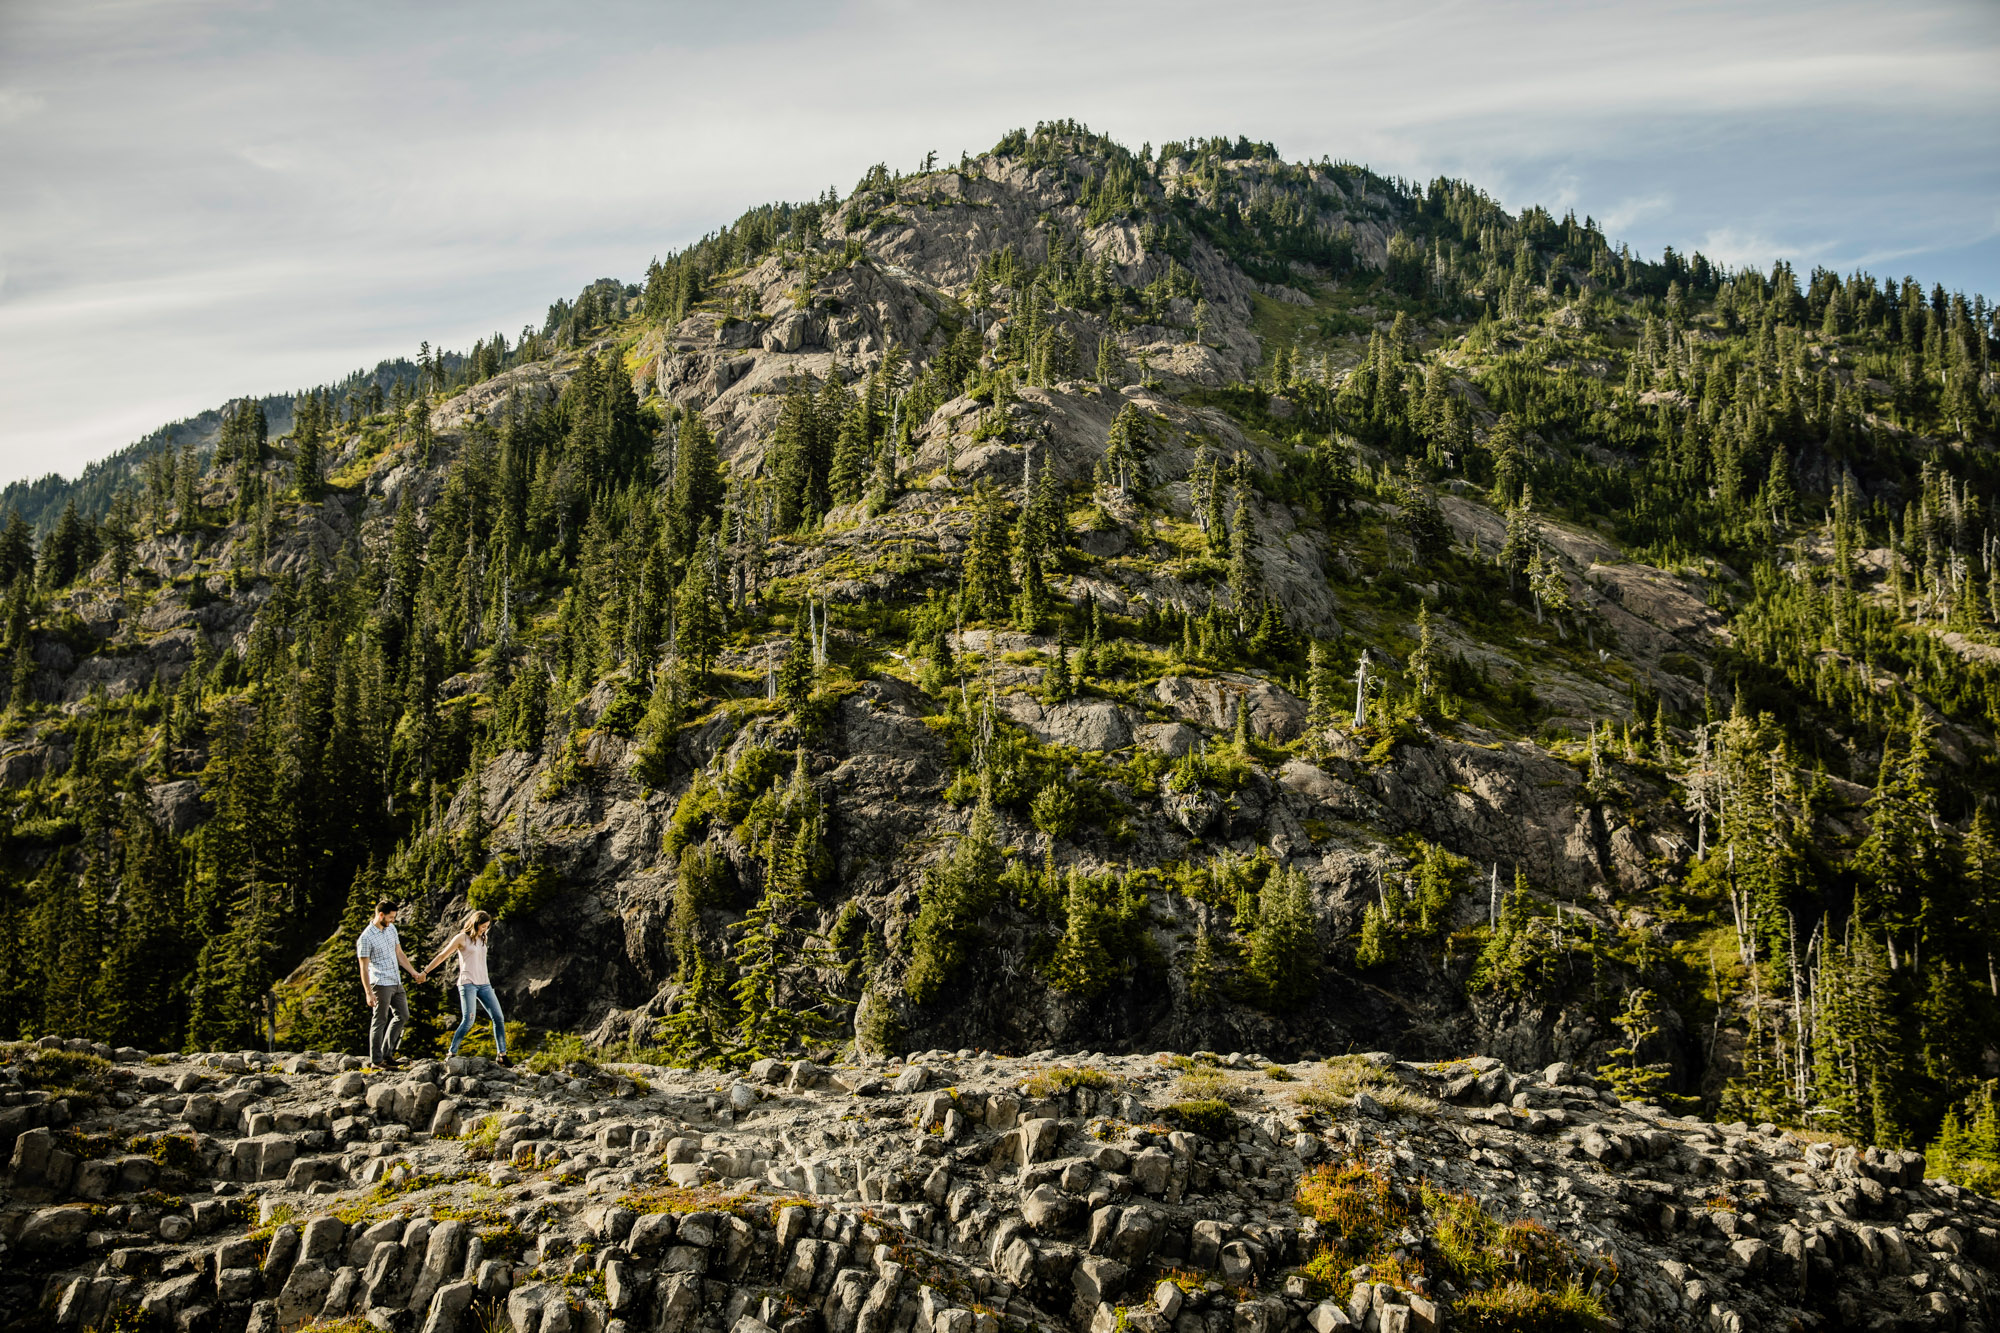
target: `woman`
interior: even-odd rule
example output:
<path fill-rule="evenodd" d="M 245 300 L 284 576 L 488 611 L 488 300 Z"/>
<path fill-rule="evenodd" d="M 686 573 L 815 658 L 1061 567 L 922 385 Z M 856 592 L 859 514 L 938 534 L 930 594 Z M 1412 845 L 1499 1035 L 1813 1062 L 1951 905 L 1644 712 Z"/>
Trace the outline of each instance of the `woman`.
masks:
<path fill-rule="evenodd" d="M 508 1065 L 503 1013 L 487 972 L 487 938 L 493 918 L 486 911 L 474 911 L 466 918 L 462 928 L 444 947 L 422 975 L 424 980 L 455 953 L 459 959 L 458 985 L 461 1001 L 461 1019 L 449 1045 L 448 1056 L 456 1056 L 462 1041 L 473 1025 L 479 1006 L 484 1008 L 492 1024 L 498 1064 Z"/>

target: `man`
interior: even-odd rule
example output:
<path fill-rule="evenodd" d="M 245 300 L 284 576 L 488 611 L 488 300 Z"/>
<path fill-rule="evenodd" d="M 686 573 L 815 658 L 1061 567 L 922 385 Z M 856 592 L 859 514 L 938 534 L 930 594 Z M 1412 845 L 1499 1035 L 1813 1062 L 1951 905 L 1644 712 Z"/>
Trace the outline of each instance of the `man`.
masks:
<path fill-rule="evenodd" d="M 401 1066 L 396 1053 L 408 1021 L 408 1002 L 397 971 L 399 965 L 418 981 L 424 979 L 402 949 L 395 924 L 401 904 L 386 897 L 378 902 L 372 921 L 358 936 L 357 951 L 361 987 L 372 1011 L 369 1055 L 371 1064 L 380 1069 L 395 1070 Z"/>

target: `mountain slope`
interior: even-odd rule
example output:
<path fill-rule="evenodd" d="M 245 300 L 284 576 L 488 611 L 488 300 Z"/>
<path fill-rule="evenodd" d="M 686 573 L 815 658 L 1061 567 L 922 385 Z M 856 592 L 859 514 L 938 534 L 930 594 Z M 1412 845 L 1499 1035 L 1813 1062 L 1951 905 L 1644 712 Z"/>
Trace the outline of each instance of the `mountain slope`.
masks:
<path fill-rule="evenodd" d="M 426 943 L 470 905 L 500 914 L 501 989 L 514 1019 L 710 1062 L 837 1044 L 1403 1053 L 1606 1067 L 1622 1089 L 1900 1146 L 1944 1135 L 1953 1160 L 2000 1153 L 1972 1130 L 1999 1059 L 1990 956 L 2000 917 L 1990 830 L 2000 593 L 1991 559 L 1992 310 L 1983 302 L 1861 276 L 1723 273 L 1698 255 L 1643 263 L 1576 219 L 1505 212 L 1465 184 L 1415 186 L 1220 139 L 1139 156 L 1064 122 L 938 171 L 869 174 L 847 198 L 757 209 L 628 286 L 594 283 L 532 336 L 426 364 L 414 404 L 308 394 L 276 442 L 246 422 L 89 524 L 49 530 L 9 601 L 3 1030 L 199 1048 L 248 1040 L 258 996 L 278 982 L 287 1037 L 329 1048 L 354 1039 L 348 935 L 379 891 L 409 896 Z"/>

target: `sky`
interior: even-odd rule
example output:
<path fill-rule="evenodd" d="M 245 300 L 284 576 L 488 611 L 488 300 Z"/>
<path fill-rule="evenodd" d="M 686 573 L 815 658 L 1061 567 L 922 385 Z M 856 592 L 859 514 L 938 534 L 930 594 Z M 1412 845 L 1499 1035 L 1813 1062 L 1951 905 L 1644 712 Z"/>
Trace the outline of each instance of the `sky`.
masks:
<path fill-rule="evenodd" d="M 497 329 L 511 337 L 597 277 L 641 280 L 646 265 L 759 203 L 849 189 L 873 162 L 911 170 L 929 152 L 983 151 L 1014 126 L 1073 117 L 1132 146 L 1223 133 L 1271 141 L 1288 157 L 1358 161 L 1389 175 L 1466 178 L 1514 209 L 1533 203 L 1589 214 L 1644 255 L 1670 244 L 1733 265 L 1858 267 L 2000 298 L 2000 1 L 1597 4 L 1492 0 L 1093 3 L 1020 0 L 1005 6 L 888 0 L 741 3 L 259 3 L 254 0 L 0 0 L 0 481 L 80 468 L 156 428 L 236 397 L 311 387 L 430 343 L 460 350 Z"/>

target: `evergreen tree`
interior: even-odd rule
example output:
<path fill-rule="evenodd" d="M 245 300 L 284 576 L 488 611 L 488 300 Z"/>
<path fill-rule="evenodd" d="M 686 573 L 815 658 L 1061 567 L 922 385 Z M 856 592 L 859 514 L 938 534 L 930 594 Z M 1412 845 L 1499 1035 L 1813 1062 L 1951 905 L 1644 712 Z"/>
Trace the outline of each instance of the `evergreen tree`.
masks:
<path fill-rule="evenodd" d="M 698 561 L 690 561 L 675 598 L 675 625 L 678 651 L 694 670 L 698 683 L 705 683 L 722 639 L 721 609 L 712 598 L 710 582 Z"/>
<path fill-rule="evenodd" d="M 0 531 L 0 585 L 12 587 L 22 577 L 32 578 L 35 572 L 36 553 L 32 532 L 17 510 L 10 510 L 4 531 Z"/>
<path fill-rule="evenodd" d="M 1115 963 L 1107 938 L 1116 930 L 1115 916 L 1101 900 L 1099 884 L 1075 868 L 1070 869 L 1064 900 L 1064 929 L 1050 965 L 1049 979 L 1057 988 L 1083 999 L 1095 998 L 1107 990 L 1115 978 Z"/>
<path fill-rule="evenodd" d="M 1115 388 L 1123 384 L 1125 371 L 1124 363 L 1115 338 L 1107 334 L 1099 338 L 1095 370 L 1095 378 L 1098 385 Z"/>
<path fill-rule="evenodd" d="M 1505 538 L 1499 557 L 1499 564 L 1508 577 L 1510 589 L 1514 587 L 1519 578 L 1527 573 L 1531 561 L 1540 549 L 1539 527 L 1533 516 L 1531 491 L 1524 489 L 1520 502 L 1507 510 Z"/>
<path fill-rule="evenodd" d="M 927 874 L 919 887 L 919 910 L 911 926 L 909 946 L 911 960 L 903 981 L 906 993 L 916 1004 L 929 1004 L 956 981 L 980 935 L 980 920 L 995 902 L 1002 859 L 996 836 L 996 822 L 989 783 L 986 783 L 966 834 L 959 839 L 944 863 Z"/>
<path fill-rule="evenodd" d="M 722 505 L 727 485 L 713 436 L 702 414 L 691 412 L 682 415 L 677 435 L 671 495 L 671 526 L 673 549 L 685 551 L 691 549 L 704 524 L 718 524 L 722 516 Z"/>
<path fill-rule="evenodd" d="M 1244 969 L 1263 1006 L 1277 1013 L 1297 1008 L 1318 989 L 1320 952 L 1308 881 L 1299 869 L 1287 867 L 1271 871 L 1259 893 L 1256 922 L 1250 937 Z"/>
<path fill-rule="evenodd" d="M 1010 603 L 1010 583 L 1008 525 L 1005 501 L 991 486 L 982 481 L 974 488 L 972 523 L 963 566 L 967 610 L 976 615 L 995 616 Z"/>
<path fill-rule="evenodd" d="M 1141 484 L 1149 440 L 1149 430 L 1146 417 L 1134 403 L 1128 402 L 1121 406 L 1112 423 L 1107 438 L 1104 460 L 1114 480 L 1119 496 L 1124 499 L 1135 484 Z"/>
<path fill-rule="evenodd" d="M 1196 1006 L 1205 1008 L 1211 1005 L 1221 991 L 1221 970 L 1212 936 L 1205 922 L 1197 926 L 1195 945 L 1190 956 L 1187 975 L 1187 989 L 1189 998 Z"/>
<path fill-rule="evenodd" d="M 322 433 L 322 424 L 317 398 L 309 396 L 297 417 L 293 439 L 293 488 L 299 499 L 308 504 L 319 503 L 325 490 Z"/>
<path fill-rule="evenodd" d="M 1248 612 L 1262 592 L 1262 571 L 1253 549 L 1255 526 L 1246 492 L 1240 489 L 1230 524 L 1229 588 L 1236 615 L 1238 634 L 1249 633 Z"/>
<path fill-rule="evenodd" d="M 804 711 L 810 703 L 816 679 L 813 648 L 809 637 L 807 607 L 802 605 L 795 619 L 793 636 L 788 651 L 777 672 L 778 693 L 788 710 L 796 715 Z"/>

